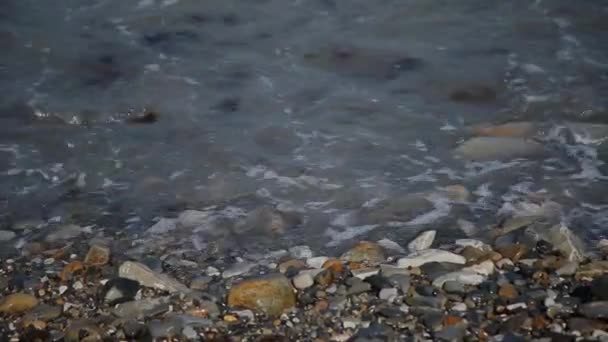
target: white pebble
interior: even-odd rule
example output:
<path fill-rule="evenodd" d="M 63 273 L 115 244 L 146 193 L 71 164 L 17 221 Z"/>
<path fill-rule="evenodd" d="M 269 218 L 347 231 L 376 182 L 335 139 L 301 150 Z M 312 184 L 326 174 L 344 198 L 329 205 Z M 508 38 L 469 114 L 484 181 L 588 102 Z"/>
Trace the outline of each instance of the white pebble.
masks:
<path fill-rule="evenodd" d="M 78 281 L 74 283 L 72 287 L 76 290 L 80 290 L 84 288 L 84 286 L 82 282 L 80 281 Z"/>
<path fill-rule="evenodd" d="M 379 293 L 379 298 L 382 300 L 387 300 L 392 302 L 397 296 L 398 294 L 398 290 L 395 288 L 383 288 Z"/>
<path fill-rule="evenodd" d="M 59 288 L 59 294 L 62 295 L 68 290 L 68 287 L 64 285 L 61 285 Z"/>
<path fill-rule="evenodd" d="M 305 273 L 301 273 L 294 277 L 293 280 L 294 287 L 301 290 L 304 289 L 308 288 L 314 285 L 314 279 L 313 277 L 310 273 L 306 272 Z"/>
<path fill-rule="evenodd" d="M 306 263 L 309 267 L 316 268 L 322 268 L 324 263 L 328 260 L 328 257 L 322 256 L 319 256 L 317 257 L 308 258 L 306 262 Z"/>
<path fill-rule="evenodd" d="M 456 311 L 463 312 L 467 311 L 467 305 L 464 303 L 459 303 L 452 306 L 452 310 Z"/>
<path fill-rule="evenodd" d="M 218 269 L 212 266 L 208 266 L 206 270 L 206 274 L 209 276 L 219 276 L 221 273 Z"/>
<path fill-rule="evenodd" d="M 527 304 L 522 302 L 520 303 L 516 303 L 506 306 L 507 310 L 512 311 L 518 309 L 523 309 L 527 308 Z"/>

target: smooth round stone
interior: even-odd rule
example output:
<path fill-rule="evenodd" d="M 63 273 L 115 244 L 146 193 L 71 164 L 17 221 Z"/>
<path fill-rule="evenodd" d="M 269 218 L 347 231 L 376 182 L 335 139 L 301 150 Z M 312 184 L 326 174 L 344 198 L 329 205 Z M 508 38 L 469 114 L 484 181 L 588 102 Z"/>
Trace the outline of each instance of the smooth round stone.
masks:
<path fill-rule="evenodd" d="M 232 287 L 228 295 L 228 303 L 229 307 L 256 310 L 262 311 L 270 316 L 278 316 L 285 310 L 294 307 L 296 303 L 296 298 L 289 280 L 285 276 L 278 274 L 273 274 L 260 277 L 256 277 L 248 279 L 237 284 Z"/>
<path fill-rule="evenodd" d="M 468 309 L 465 303 L 458 303 L 452 306 L 452 310 L 456 311 L 463 312 L 467 311 Z"/>
<path fill-rule="evenodd" d="M 598 301 L 596 302 L 587 303 L 579 306 L 579 312 L 584 316 L 588 318 L 598 319 L 601 318 L 603 319 L 608 318 L 608 301 Z"/>
<path fill-rule="evenodd" d="M 140 286 L 139 282 L 129 279 L 117 277 L 110 280 L 105 284 L 102 290 L 102 297 L 105 302 L 111 305 L 114 305 L 118 303 L 128 301 L 133 299 L 139 290 Z"/>
<path fill-rule="evenodd" d="M 398 296 L 398 290 L 395 288 L 383 288 L 379 293 L 379 298 L 382 300 L 391 300 Z"/>
<path fill-rule="evenodd" d="M 22 293 L 14 293 L 3 298 L 0 302 L 0 313 L 11 314 L 17 314 L 22 313 L 31 309 L 38 305 L 38 299 L 30 294 Z"/>
<path fill-rule="evenodd" d="M 443 288 L 447 293 L 456 294 L 462 294 L 466 292 L 466 289 L 464 284 L 460 282 L 451 280 L 444 282 Z"/>
<path fill-rule="evenodd" d="M 293 278 L 293 283 L 294 287 L 301 290 L 304 289 L 308 288 L 314 285 L 314 279 L 311 273 L 305 272 L 299 274 Z"/>

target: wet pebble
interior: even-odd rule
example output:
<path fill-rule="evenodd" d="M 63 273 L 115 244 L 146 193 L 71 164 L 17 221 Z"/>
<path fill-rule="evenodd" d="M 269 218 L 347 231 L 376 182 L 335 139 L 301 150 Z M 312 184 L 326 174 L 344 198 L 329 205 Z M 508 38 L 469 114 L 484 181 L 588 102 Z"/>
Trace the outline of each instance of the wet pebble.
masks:
<path fill-rule="evenodd" d="M 412 253 L 416 252 L 430 248 L 436 236 L 436 230 L 430 230 L 421 233 L 414 239 L 408 244 L 408 250 Z"/>
<path fill-rule="evenodd" d="M 289 280 L 286 277 L 276 274 L 247 279 L 233 286 L 230 290 L 228 296 L 228 306 L 236 308 L 242 308 L 261 311 L 271 316 L 278 316 L 285 310 L 294 307 L 296 303 L 296 298 Z"/>
<path fill-rule="evenodd" d="M 139 282 L 130 279 L 124 278 L 112 278 L 107 282 L 102 289 L 101 297 L 102 297 L 104 302 L 113 305 L 121 302 L 133 300 L 135 296 L 139 290 L 140 286 Z"/>

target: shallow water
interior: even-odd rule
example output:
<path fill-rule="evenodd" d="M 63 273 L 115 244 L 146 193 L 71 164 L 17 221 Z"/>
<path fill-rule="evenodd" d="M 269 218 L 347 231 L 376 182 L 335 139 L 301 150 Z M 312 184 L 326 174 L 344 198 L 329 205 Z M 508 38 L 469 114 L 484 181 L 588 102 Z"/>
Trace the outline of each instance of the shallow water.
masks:
<path fill-rule="evenodd" d="M 0 212 L 4 226 L 25 219 L 57 219 L 138 233 L 150 226 L 156 217 L 175 217 L 181 210 L 215 207 L 215 216 L 236 221 L 262 205 L 298 213 L 300 220 L 276 240 L 245 231 L 243 241 L 259 238 L 271 248 L 290 243 L 334 247 L 356 238 L 407 240 L 419 229 L 440 228 L 447 232 L 458 228 L 457 219 L 469 220 L 482 230 L 495 224 L 501 216 L 537 210 L 549 200 L 562 206 L 553 214 L 591 241 L 605 236 L 608 219 L 607 177 L 608 93 L 608 2 L 604 1 L 436 1 L 420 0 L 348 1 L 316 0 L 276 1 L 112 0 L 64 1 L 59 5 L 30 0 L 4 0 L 0 5 L 0 88 L 3 94 L 0 104 Z M 502 148 L 482 161 L 469 161 L 457 155 L 457 146 L 472 136 L 470 126 L 515 121 L 534 122 L 533 136 L 543 153 L 520 152 L 493 158 Z M 436 189 L 457 183 L 472 192 L 468 198 L 456 198 Z M 156 123 L 132 123 L 132 118 L 149 111 L 159 114 Z"/>

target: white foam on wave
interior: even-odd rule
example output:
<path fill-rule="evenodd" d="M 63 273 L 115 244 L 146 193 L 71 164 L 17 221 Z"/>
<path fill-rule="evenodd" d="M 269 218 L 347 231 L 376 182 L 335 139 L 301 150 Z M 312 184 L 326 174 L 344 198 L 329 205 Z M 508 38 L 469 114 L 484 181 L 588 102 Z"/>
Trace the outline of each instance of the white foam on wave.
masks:
<path fill-rule="evenodd" d="M 443 217 L 448 216 L 451 210 L 450 200 L 447 198 L 436 193 L 433 193 L 425 198 L 432 203 L 434 207 L 434 209 L 424 214 L 418 216 L 411 220 L 405 223 L 407 225 L 424 225 L 432 223 Z"/>

